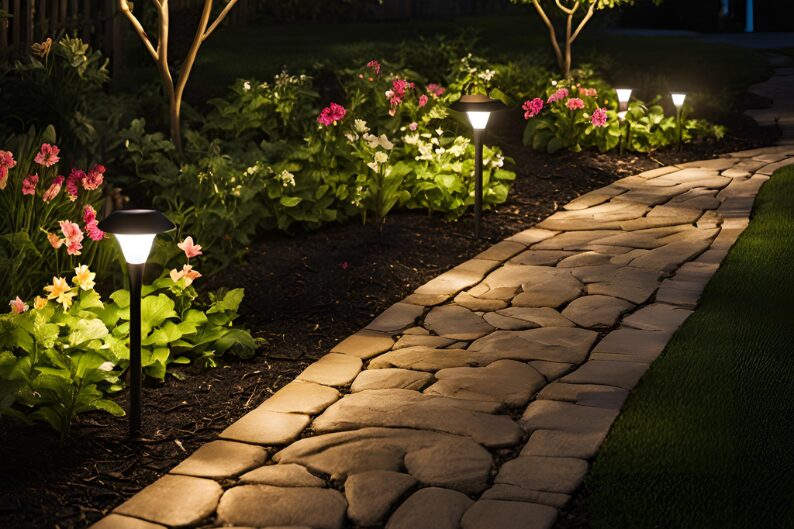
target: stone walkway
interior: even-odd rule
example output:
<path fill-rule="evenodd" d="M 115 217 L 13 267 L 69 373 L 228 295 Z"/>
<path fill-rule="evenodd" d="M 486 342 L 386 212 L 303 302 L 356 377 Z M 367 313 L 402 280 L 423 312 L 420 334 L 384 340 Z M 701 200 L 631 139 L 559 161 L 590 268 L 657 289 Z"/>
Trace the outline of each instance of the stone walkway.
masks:
<path fill-rule="evenodd" d="M 747 224 L 758 189 L 777 168 L 794 162 L 794 145 L 734 153 L 723 158 L 658 169 L 626 178 L 577 198 L 537 226 L 517 234 L 425 284 L 337 346 L 282 389 L 162 477 L 95 524 L 92 529 L 159 529 L 163 527 L 216 527 L 299 528 L 385 527 L 389 529 L 541 529 L 553 526 L 557 513 L 579 486 L 627 396 L 697 304 L 701 292 Z"/>

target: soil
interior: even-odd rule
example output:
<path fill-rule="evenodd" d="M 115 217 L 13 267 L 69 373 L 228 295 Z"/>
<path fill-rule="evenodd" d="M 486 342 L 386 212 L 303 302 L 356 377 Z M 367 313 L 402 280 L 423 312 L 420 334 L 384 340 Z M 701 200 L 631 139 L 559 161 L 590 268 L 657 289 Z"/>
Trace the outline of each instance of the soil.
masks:
<path fill-rule="evenodd" d="M 225 359 L 220 367 L 206 370 L 194 365 L 179 371 L 184 381 L 169 377 L 164 385 L 144 388 L 144 440 L 128 441 L 125 420 L 100 413 L 82 416 L 62 445 L 57 434 L 44 427 L 2 423 L 0 441 L 0 529 L 84 528 L 151 482 L 297 375 L 308 363 L 434 276 L 473 256 L 490 245 L 541 220 L 574 197 L 622 177 L 659 166 L 713 157 L 722 153 L 768 145 L 777 137 L 777 129 L 763 129 L 737 112 L 718 118 L 732 129 L 725 139 L 642 155 L 568 153 L 552 156 L 534 152 L 521 145 L 522 116 L 508 113 L 490 127 L 490 142 L 499 144 L 515 162 L 518 176 L 507 203 L 484 215 L 484 238 L 474 239 L 471 214 L 454 223 L 419 212 L 396 212 L 390 216 L 381 235 L 373 227 L 351 222 L 293 236 L 274 233 L 264 235 L 252 247 L 246 261 L 212 278 L 209 286 L 245 286 L 242 323 L 268 342 L 253 360 Z M 581 496 L 562 512 L 557 529 L 587 528 L 585 496 Z"/>

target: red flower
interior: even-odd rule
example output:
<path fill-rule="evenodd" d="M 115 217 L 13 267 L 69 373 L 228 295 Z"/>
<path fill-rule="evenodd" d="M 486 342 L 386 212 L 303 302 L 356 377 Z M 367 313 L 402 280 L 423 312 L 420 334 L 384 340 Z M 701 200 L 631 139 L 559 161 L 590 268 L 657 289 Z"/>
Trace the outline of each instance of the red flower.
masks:
<path fill-rule="evenodd" d="M 381 64 L 376 60 L 372 60 L 367 63 L 367 67 L 369 67 L 375 74 L 376 75 L 380 75 L 381 71 Z"/>
<path fill-rule="evenodd" d="M 90 169 L 88 173 L 84 175 L 81 181 L 84 189 L 87 190 L 94 190 L 101 186 L 104 180 L 105 167 L 99 163 Z"/>
<path fill-rule="evenodd" d="M 347 111 L 344 107 L 331 101 L 329 106 L 323 109 L 317 119 L 317 122 L 325 126 L 335 125 L 345 117 Z"/>
<path fill-rule="evenodd" d="M 428 102 L 429 100 L 428 96 L 423 94 L 423 95 L 420 96 L 419 99 L 418 103 L 420 107 L 424 107 Z"/>

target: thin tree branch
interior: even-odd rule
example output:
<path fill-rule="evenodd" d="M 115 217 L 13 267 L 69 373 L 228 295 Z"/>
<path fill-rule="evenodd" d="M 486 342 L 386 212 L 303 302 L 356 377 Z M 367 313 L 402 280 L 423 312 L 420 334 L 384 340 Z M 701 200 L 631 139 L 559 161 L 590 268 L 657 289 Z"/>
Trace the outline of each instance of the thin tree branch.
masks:
<path fill-rule="evenodd" d="M 566 7 L 562 4 L 561 0 L 555 0 L 556 3 L 559 9 L 561 10 L 569 16 L 574 14 L 580 5 L 578 1 L 575 1 L 574 6 L 571 8 Z"/>
<path fill-rule="evenodd" d="M 205 0 L 204 7 L 198 25 L 193 41 L 182 66 L 176 88 L 176 99 L 178 108 L 181 104 L 181 99 L 190 73 L 205 35 L 211 14 L 213 4 L 213 0 Z"/>
<path fill-rule="evenodd" d="M 595 1 L 590 6 L 587 12 L 584 17 L 578 25 L 571 38 L 571 42 L 575 41 L 585 26 L 594 14 L 595 6 Z"/>
<path fill-rule="evenodd" d="M 229 0 L 226 5 L 209 27 L 204 34 L 202 38 L 202 41 L 207 39 L 210 35 L 217 27 L 223 20 L 237 2 L 237 0 Z"/>
<path fill-rule="evenodd" d="M 539 3 L 539 0 L 532 0 L 533 5 L 541 18 L 549 30 L 550 38 L 559 66 L 562 70 L 564 67 L 564 61 L 562 51 L 557 40 L 556 31 L 551 21 Z"/>
<path fill-rule="evenodd" d="M 127 0 L 119 0 L 119 9 L 130 21 L 134 29 L 142 41 L 146 49 L 155 61 L 159 61 L 158 53 L 150 41 L 144 29 L 138 20 L 132 12 L 130 8 Z"/>
<path fill-rule="evenodd" d="M 168 0 L 163 0 L 160 2 L 157 0 L 153 0 L 158 7 L 158 42 L 157 47 L 159 60 L 158 61 L 158 68 L 163 79 L 169 98 L 173 98 L 173 80 L 170 71 L 168 60 L 169 26 L 170 25 Z"/>

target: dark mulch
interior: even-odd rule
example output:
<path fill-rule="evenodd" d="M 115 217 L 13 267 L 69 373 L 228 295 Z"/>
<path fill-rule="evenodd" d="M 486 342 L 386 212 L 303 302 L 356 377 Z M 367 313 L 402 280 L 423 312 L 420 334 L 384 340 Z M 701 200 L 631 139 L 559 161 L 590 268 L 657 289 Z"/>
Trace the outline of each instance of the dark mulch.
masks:
<path fill-rule="evenodd" d="M 187 368 L 184 382 L 171 378 L 162 386 L 145 389 L 144 442 L 127 441 L 124 420 L 93 414 L 82 418 L 63 447 L 57 436 L 45 428 L 3 424 L 0 435 L 0 528 L 83 528 L 169 469 L 203 443 L 215 438 L 218 432 L 294 377 L 305 365 L 423 283 L 505 237 L 530 226 L 576 196 L 630 174 L 668 164 L 708 158 L 721 153 L 767 145 L 776 138 L 776 130 L 762 129 L 737 113 L 721 117 L 732 126 L 732 134 L 722 141 L 687 146 L 682 152 L 668 150 L 648 155 L 625 155 L 585 153 L 550 156 L 533 152 L 520 145 L 520 116 L 506 116 L 496 123 L 491 137 L 515 160 L 519 175 L 508 202 L 485 216 L 484 239 L 474 240 L 470 215 L 453 224 L 420 212 L 399 212 L 390 216 L 382 235 L 371 227 L 352 222 L 298 235 L 268 234 L 255 243 L 245 263 L 227 270 L 212 280 L 211 285 L 245 286 L 244 321 L 255 335 L 269 340 L 261 355 L 247 362 L 229 359 L 218 369 Z M 575 505 L 563 514 L 559 528 L 583 527 L 583 516 Z"/>

